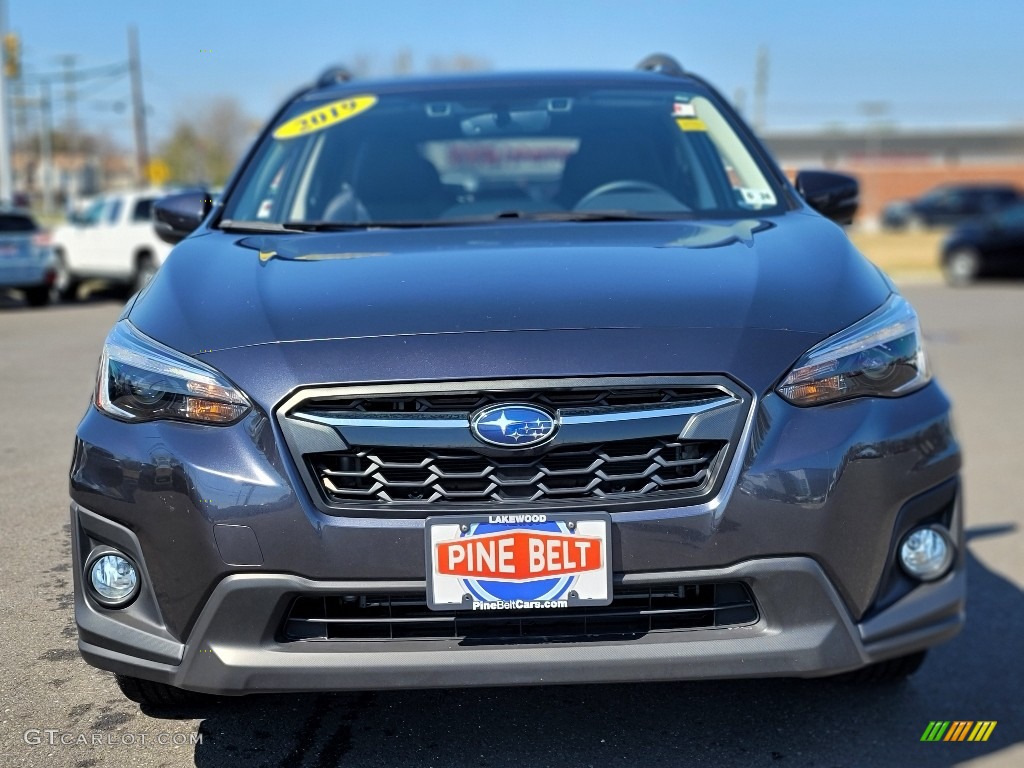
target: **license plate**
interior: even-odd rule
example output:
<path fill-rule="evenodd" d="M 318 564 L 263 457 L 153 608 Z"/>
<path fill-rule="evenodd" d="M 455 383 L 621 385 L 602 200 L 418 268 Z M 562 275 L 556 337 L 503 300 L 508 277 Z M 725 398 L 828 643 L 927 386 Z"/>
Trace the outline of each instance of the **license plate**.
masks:
<path fill-rule="evenodd" d="M 539 513 L 450 516 L 426 518 L 425 525 L 428 606 L 435 610 L 539 610 L 581 606 L 608 605 L 612 600 L 611 569 L 609 559 L 610 517 L 603 513 Z"/>

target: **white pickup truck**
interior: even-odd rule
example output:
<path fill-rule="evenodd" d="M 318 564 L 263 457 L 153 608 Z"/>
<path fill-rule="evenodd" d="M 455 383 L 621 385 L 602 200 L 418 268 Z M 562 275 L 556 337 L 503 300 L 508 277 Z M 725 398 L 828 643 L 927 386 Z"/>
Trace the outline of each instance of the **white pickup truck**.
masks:
<path fill-rule="evenodd" d="M 94 279 L 119 284 L 138 290 L 148 282 L 172 249 L 156 236 L 152 221 L 152 204 L 168 192 L 159 189 L 110 193 L 95 198 L 84 212 L 71 217 L 68 223 L 57 228 L 53 234 L 53 246 L 57 261 L 56 288 L 64 300 L 75 300 L 82 281 Z"/>

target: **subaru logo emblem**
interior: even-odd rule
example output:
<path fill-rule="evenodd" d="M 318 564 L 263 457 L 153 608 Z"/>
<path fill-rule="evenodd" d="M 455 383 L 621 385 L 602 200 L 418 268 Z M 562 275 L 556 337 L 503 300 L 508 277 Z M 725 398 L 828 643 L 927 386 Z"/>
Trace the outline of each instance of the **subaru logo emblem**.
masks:
<path fill-rule="evenodd" d="M 529 405 L 506 404 L 486 407 L 476 412 L 470 419 L 471 430 L 475 437 L 485 443 L 501 447 L 516 448 L 532 447 L 544 443 L 553 437 L 557 428 L 556 418 L 545 410 Z"/>

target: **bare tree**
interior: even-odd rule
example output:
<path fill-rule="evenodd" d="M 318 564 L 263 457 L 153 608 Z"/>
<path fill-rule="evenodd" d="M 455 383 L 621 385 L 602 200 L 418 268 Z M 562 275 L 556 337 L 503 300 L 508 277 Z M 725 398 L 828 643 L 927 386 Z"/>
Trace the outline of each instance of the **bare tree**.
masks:
<path fill-rule="evenodd" d="M 429 72 L 459 72 L 482 71 L 490 69 L 490 64 L 487 60 L 480 57 L 462 53 L 458 53 L 448 56 L 432 56 L 429 63 Z"/>
<path fill-rule="evenodd" d="M 201 116 L 197 119 L 177 118 L 170 137 L 160 145 L 158 156 L 169 166 L 172 181 L 183 183 L 206 183 L 214 185 L 222 185 L 235 166 L 245 146 L 257 130 L 253 120 L 243 112 L 238 102 L 233 98 L 224 96 L 213 99 L 191 112 Z"/>

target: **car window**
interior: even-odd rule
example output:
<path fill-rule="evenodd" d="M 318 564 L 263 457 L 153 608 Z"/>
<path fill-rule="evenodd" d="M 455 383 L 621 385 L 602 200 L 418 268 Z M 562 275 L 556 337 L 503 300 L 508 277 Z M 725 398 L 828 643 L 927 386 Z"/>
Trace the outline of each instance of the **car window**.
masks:
<path fill-rule="evenodd" d="M 151 198 L 144 198 L 136 201 L 132 213 L 132 221 L 137 222 L 145 222 L 151 220 L 152 212 L 152 208 L 154 200 Z"/>
<path fill-rule="evenodd" d="M 74 223 L 80 226 L 93 226 L 99 223 L 102 217 L 107 204 L 107 200 L 101 198 L 93 201 L 84 211 L 73 214 L 71 218 Z"/>
<path fill-rule="evenodd" d="M 105 221 L 109 224 L 115 224 L 118 222 L 123 203 L 120 198 L 113 198 L 105 215 Z"/>
<path fill-rule="evenodd" d="M 981 209 L 988 211 L 992 211 L 1002 207 L 1016 200 L 1016 193 L 1011 190 L 998 188 L 984 191 L 981 195 Z"/>
<path fill-rule="evenodd" d="M 996 220 L 999 225 L 1008 229 L 1020 230 L 1024 230 L 1024 206 L 1014 206 L 1003 210 L 995 216 Z"/>
<path fill-rule="evenodd" d="M 291 222 L 453 221 L 573 211 L 736 216 L 779 209 L 782 194 L 723 111 L 706 94 L 670 86 L 621 89 L 571 86 L 519 86 L 503 88 L 440 90 L 302 101 L 292 106 L 265 140 L 226 204 L 223 218 L 240 221 Z"/>
<path fill-rule="evenodd" d="M 959 210 L 969 205 L 970 198 L 970 194 L 960 191 L 948 191 L 941 201 L 941 207 L 947 210 Z"/>
<path fill-rule="evenodd" d="M 33 220 L 28 216 L 20 214 L 0 214 L 0 233 L 29 233 L 37 231 L 37 226 Z"/>
<path fill-rule="evenodd" d="M 940 187 L 925 193 L 919 198 L 919 204 L 927 206 L 937 206 L 943 204 L 949 193 L 948 189 Z"/>

